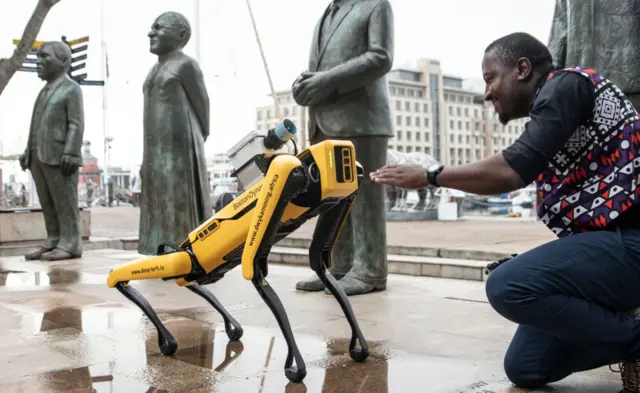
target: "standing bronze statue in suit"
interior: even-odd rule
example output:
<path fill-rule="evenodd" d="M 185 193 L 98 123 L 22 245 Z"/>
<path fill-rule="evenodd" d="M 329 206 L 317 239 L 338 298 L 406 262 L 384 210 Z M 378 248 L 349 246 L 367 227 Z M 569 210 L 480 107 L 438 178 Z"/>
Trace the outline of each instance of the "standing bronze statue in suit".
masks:
<path fill-rule="evenodd" d="M 78 167 L 82 166 L 82 145 L 84 130 L 84 119 L 83 96 L 80 86 L 67 75 L 71 60 L 72 54 L 68 45 L 62 42 L 47 42 L 40 47 L 37 57 L 37 75 L 46 82 L 36 101 L 32 116 L 29 138 L 25 152 L 18 159 L 23 170 L 29 169 L 33 178 L 43 213 L 47 232 L 47 238 L 43 247 L 25 256 L 26 260 L 56 260 L 77 258 L 82 255 L 81 229 L 78 201 Z"/>
<path fill-rule="evenodd" d="M 149 33 L 151 53 L 158 55 L 158 61 L 149 73 L 144 83 L 144 128 L 143 157 L 140 174 L 142 185 L 140 199 L 139 253 L 147 255 L 155 254 L 159 245 L 164 243 L 173 244 L 180 241 L 202 222 L 213 214 L 209 190 L 204 144 L 209 135 L 209 100 L 202 72 L 196 61 L 182 52 L 191 35 L 191 29 L 188 21 L 183 15 L 173 12 L 167 12 L 159 16 L 154 22 Z"/>
<path fill-rule="evenodd" d="M 553 58 L 554 65 L 559 68 L 571 67 L 579 65 L 593 68 L 603 76 L 613 81 L 625 94 L 637 109 L 640 109 L 640 0 L 556 0 L 554 15 L 548 46 Z"/>
<path fill-rule="evenodd" d="M 292 86 L 294 99 L 300 105 L 309 107 L 309 135 L 311 143 L 317 143 L 327 138 L 351 140 L 354 144 L 357 160 L 363 165 L 365 173 L 385 165 L 389 138 L 393 133 L 386 76 L 392 67 L 394 48 L 394 25 L 392 9 L 387 0 L 334 0 L 328 7 L 316 26 L 310 52 L 309 69 L 301 74 Z M 384 188 L 365 177 L 332 255 L 332 265 L 330 270 L 348 295 L 362 294 L 386 289 L 387 271 L 386 229 Z M 316 291 L 324 289 L 324 285 L 316 276 L 306 281 L 299 282 L 296 287 L 301 290 Z"/>

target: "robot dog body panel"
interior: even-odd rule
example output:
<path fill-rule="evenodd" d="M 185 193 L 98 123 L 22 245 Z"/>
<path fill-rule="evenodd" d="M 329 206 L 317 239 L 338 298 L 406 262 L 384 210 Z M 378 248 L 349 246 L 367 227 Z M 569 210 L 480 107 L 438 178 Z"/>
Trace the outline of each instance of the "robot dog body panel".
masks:
<path fill-rule="evenodd" d="M 129 285 L 130 281 L 148 279 L 175 279 L 177 285 L 186 287 L 206 300 L 222 315 L 229 338 L 235 341 L 241 337 L 242 329 L 210 292 L 201 285 L 217 282 L 229 271 L 241 264 L 243 277 L 251 281 L 276 318 L 289 347 L 289 353 L 285 362 L 285 373 L 291 381 L 300 382 L 306 375 L 304 362 L 297 348 L 284 308 L 276 294 L 267 282 L 267 258 L 271 247 L 313 217 L 320 216 L 309 252 L 311 268 L 317 273 L 339 302 L 352 329 L 351 356 L 355 361 L 364 361 L 368 355 L 367 345 L 360 331 L 346 296 L 335 280 L 325 269 L 330 266 L 330 254 L 363 177 L 362 167 L 355 159 L 354 145 L 349 141 L 328 140 L 312 146 L 297 155 L 285 154 L 274 154 L 269 159 L 265 175 L 212 217 L 192 231 L 178 247 L 166 252 L 157 251 L 159 255 L 140 258 L 112 270 L 107 279 L 107 286 L 115 287 L 144 311 L 158 331 L 159 344 L 163 354 L 172 355 L 177 349 L 177 344 L 143 296 Z M 357 341 L 362 345 L 360 349 L 355 348 Z M 292 365 L 294 358 L 298 367 Z"/>

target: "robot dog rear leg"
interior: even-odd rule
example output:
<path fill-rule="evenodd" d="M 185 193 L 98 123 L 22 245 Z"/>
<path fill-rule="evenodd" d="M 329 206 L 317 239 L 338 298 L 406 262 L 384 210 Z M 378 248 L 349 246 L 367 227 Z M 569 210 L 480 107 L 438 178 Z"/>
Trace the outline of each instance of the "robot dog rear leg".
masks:
<path fill-rule="evenodd" d="M 194 283 L 185 287 L 190 290 L 190 291 L 203 298 L 217 310 L 224 320 L 226 333 L 228 337 L 231 341 L 237 341 L 243 336 L 243 330 L 241 326 L 228 312 L 213 294 L 206 288 Z"/>
<path fill-rule="evenodd" d="M 350 197 L 343 199 L 333 208 L 321 214 L 318 219 L 310 247 L 309 252 L 310 263 L 311 267 L 340 304 L 344 314 L 347 319 L 352 331 L 352 336 L 349 347 L 350 356 L 354 361 L 359 362 L 366 360 L 369 354 L 368 349 L 368 345 L 360 329 L 350 303 L 346 294 L 342 288 L 338 285 L 337 281 L 331 274 L 327 274 L 327 270 L 330 266 L 332 249 L 340 233 L 346 219 L 350 211 L 355 195 L 353 193 Z M 355 347 L 359 342 L 360 348 Z"/>
<path fill-rule="evenodd" d="M 143 295 L 133 287 L 124 282 L 118 282 L 115 286 L 117 290 L 141 309 L 150 320 L 157 330 L 159 349 L 163 355 L 170 356 L 176 353 L 178 347 L 177 342 L 173 336 L 163 324 L 153 309 Z"/>
<path fill-rule="evenodd" d="M 173 355 L 177 350 L 177 343 L 175 339 L 161 321 L 149 303 L 142 294 L 129 284 L 129 280 L 135 280 L 178 277 L 190 274 L 192 266 L 191 256 L 186 251 L 178 249 L 177 251 L 149 257 L 144 257 L 125 264 L 111 271 L 107 279 L 107 285 L 112 288 L 114 287 L 144 312 L 157 330 L 159 347 L 162 355 Z"/>

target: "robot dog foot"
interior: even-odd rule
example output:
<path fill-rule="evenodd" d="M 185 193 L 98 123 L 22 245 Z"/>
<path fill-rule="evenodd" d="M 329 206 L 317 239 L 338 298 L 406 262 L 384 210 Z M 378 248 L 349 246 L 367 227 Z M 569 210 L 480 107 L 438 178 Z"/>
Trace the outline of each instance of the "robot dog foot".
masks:
<path fill-rule="evenodd" d="M 135 304 L 144 312 L 156 328 L 158 336 L 158 342 L 160 350 L 163 355 L 170 356 L 176 353 L 178 347 L 177 342 L 173 336 L 162 323 L 157 315 L 143 295 L 133 287 L 124 282 L 118 282 L 115 286 L 118 291 Z"/>

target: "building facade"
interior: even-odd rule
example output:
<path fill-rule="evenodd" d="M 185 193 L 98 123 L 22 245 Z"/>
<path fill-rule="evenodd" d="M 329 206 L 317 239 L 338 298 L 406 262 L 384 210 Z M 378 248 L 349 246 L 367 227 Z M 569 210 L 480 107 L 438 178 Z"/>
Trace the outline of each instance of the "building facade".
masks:
<path fill-rule="evenodd" d="M 423 152 L 448 165 L 462 165 L 483 159 L 498 153 L 513 143 L 522 132 L 528 118 L 514 120 L 505 126 L 499 122 L 491 104 L 484 101 L 483 92 L 466 86 L 463 79 L 443 74 L 438 61 L 429 59 L 419 59 L 415 68 L 399 68 L 391 70 L 388 75 L 389 92 L 395 135 L 389 142 L 389 148 L 404 152 Z M 294 122 L 299 129 L 297 144 L 307 146 L 306 117 L 307 112 L 296 104 L 290 91 L 276 92 L 281 114 L 276 116 L 274 105 L 256 108 L 256 129 L 266 130 L 274 127 L 280 119 L 287 118 Z"/>

